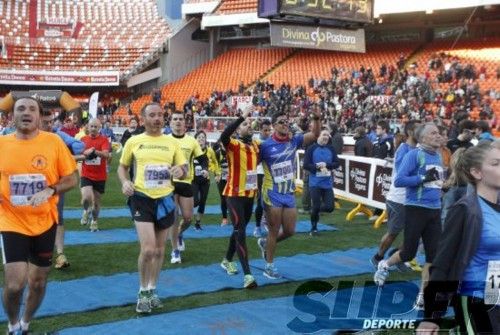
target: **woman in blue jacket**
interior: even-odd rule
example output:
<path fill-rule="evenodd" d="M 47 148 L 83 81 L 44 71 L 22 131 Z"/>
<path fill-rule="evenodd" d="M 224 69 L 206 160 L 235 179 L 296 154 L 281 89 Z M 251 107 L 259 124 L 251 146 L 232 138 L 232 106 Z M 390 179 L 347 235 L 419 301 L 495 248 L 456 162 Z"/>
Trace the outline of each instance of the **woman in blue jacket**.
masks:
<path fill-rule="evenodd" d="M 435 259 L 430 270 L 430 280 L 424 292 L 425 308 L 424 313 L 425 321 L 419 325 L 417 334 L 437 334 L 441 320 L 449 304 L 453 303 L 460 334 L 500 334 L 500 207 L 499 203 L 500 183 L 500 139 L 493 142 L 483 142 L 466 150 L 457 163 L 457 167 L 474 187 L 463 197 L 451 207 L 446 218 L 444 230 Z"/>
<path fill-rule="evenodd" d="M 330 139 L 330 134 L 328 130 L 322 130 L 318 138 L 316 143 L 308 147 L 305 154 L 303 167 L 309 172 L 309 189 L 312 201 L 311 222 L 311 235 L 317 234 L 317 224 L 319 220 L 319 212 L 326 212 L 331 213 L 334 209 L 333 179 L 332 170 L 339 166 L 337 155 L 333 146 L 328 144 Z"/>

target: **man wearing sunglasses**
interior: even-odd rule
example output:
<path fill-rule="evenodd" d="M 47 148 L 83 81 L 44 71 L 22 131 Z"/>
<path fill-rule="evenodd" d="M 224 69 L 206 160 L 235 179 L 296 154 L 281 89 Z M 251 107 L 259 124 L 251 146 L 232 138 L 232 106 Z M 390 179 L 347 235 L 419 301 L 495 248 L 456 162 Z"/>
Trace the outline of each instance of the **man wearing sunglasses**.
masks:
<path fill-rule="evenodd" d="M 264 172 L 264 179 L 262 189 L 262 196 L 269 228 L 268 238 L 258 238 L 258 244 L 262 252 L 262 256 L 267 263 L 263 274 L 270 279 L 277 279 L 281 277 L 273 263 L 276 244 L 292 236 L 295 232 L 297 213 L 294 194 L 295 188 L 296 150 L 316 141 L 320 133 L 320 119 L 321 115 L 319 110 L 315 110 L 311 115 L 313 125 L 311 131 L 305 134 L 299 134 L 292 136 L 289 127 L 289 122 L 285 113 L 279 112 L 272 116 L 272 122 L 274 131 L 271 137 L 260 145 L 260 158 L 263 164 Z"/>

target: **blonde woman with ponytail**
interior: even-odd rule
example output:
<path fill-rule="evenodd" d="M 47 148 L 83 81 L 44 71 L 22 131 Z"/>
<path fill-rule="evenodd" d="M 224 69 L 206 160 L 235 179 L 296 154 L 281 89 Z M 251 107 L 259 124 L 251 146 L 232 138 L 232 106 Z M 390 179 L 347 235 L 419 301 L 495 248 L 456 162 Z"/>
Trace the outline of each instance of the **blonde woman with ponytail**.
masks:
<path fill-rule="evenodd" d="M 455 319 L 459 328 L 458 334 L 500 334 L 500 207 L 499 203 L 500 183 L 500 139 L 493 142 L 481 142 L 477 146 L 469 148 L 456 160 L 455 169 L 458 176 L 462 174 L 473 187 L 457 202 L 449 209 L 439 248 L 430 271 L 430 280 L 425 290 L 425 303 L 424 320 L 417 329 L 417 334 L 438 334 L 441 319 L 446 312 L 448 304 L 452 301 L 455 312 Z"/>

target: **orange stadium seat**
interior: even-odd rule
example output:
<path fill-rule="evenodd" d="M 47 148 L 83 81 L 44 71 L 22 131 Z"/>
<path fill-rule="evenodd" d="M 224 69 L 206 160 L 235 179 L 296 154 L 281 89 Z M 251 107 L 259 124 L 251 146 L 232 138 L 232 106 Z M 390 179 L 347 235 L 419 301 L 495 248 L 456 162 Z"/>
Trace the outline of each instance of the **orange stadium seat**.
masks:
<path fill-rule="evenodd" d="M 137 1 L 133 0 L 113 1 L 31 0 L 5 0 L 0 2 L 0 35 L 4 35 L 10 53 L 6 59 L 0 59 L 0 68 L 19 69 L 72 70 L 118 70 L 122 73 L 130 69 L 144 56 L 160 47 L 172 32 L 166 21 L 159 15 L 156 1 L 152 0 Z M 28 18 L 34 9 L 39 20 L 49 18 L 62 18 L 68 21 L 81 24 L 77 38 L 68 38 L 36 37 L 30 36 L 30 23 Z"/>
<path fill-rule="evenodd" d="M 223 0 L 218 8 L 215 12 L 215 14 L 225 14 L 246 13 L 257 12 L 257 6 L 258 0 Z"/>

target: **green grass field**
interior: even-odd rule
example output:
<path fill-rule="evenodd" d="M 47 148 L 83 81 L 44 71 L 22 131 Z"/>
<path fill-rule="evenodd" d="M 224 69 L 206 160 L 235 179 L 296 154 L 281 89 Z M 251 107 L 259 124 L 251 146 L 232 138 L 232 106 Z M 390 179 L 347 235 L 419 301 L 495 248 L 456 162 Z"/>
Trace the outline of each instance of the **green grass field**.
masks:
<path fill-rule="evenodd" d="M 385 231 L 385 227 L 375 230 L 366 217 L 357 216 L 352 222 L 345 222 L 346 213 L 355 205 L 343 202 L 342 207 L 331 214 L 321 216 L 321 223 L 334 225 L 340 230 L 333 232 L 322 232 L 318 237 L 312 237 L 307 234 L 299 234 L 279 245 L 278 256 L 286 256 L 302 253 L 309 254 L 362 247 L 375 247 Z M 51 270 L 50 281 L 62 281 L 94 275 L 108 275 L 124 272 L 137 272 L 138 243 L 71 246 L 65 247 L 65 252 L 72 265 L 64 270 Z M 185 297 L 168 299 L 164 303 L 165 307 L 156 313 L 162 313 L 240 301 L 293 295 L 301 282 L 283 284 L 275 284 L 249 291 L 241 289 L 226 290 L 214 293 L 198 294 Z M 31 329 L 36 332 L 53 331 L 69 327 L 88 325 L 125 319 L 136 318 L 135 305 L 124 306 L 36 319 L 32 322 Z M 187 241 L 187 249 L 183 256 L 183 264 L 174 267 L 186 267 L 196 265 L 205 265 L 220 262 L 225 253 L 228 238 L 212 238 Z M 118 155 L 113 160 L 112 169 L 107 184 L 106 192 L 103 198 L 103 207 L 125 207 L 125 201 L 116 174 Z M 132 227 L 131 218 L 121 218 L 117 219 L 100 219 L 99 224 L 101 229 Z M 79 208 L 80 194 L 77 188 L 66 194 L 66 208 Z M 253 237 L 247 239 L 251 258 L 260 258 L 260 253 Z M 391 280 L 402 280 L 419 278 L 419 274 L 412 272 L 403 274 L 395 273 L 391 276 Z M 359 276 L 327 279 L 332 282 L 341 279 L 349 279 L 363 281 L 372 281 L 372 273 Z M 220 203 L 216 187 L 212 183 L 208 203 L 214 205 Z M 220 224 L 221 218 L 217 215 L 206 215 L 201 225 Z M 83 230 L 78 220 L 65 220 L 66 230 Z M 164 269 L 174 268 L 169 261 L 170 248 L 168 248 Z M 299 220 L 308 220 L 308 216 L 300 215 Z"/>

